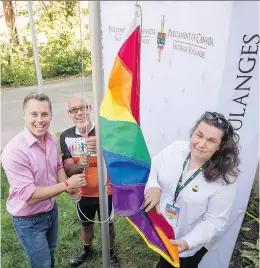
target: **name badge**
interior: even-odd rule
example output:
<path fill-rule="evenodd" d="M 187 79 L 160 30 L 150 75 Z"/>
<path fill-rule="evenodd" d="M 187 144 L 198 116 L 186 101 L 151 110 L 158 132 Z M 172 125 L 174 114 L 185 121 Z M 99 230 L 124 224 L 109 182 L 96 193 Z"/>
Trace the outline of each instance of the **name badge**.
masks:
<path fill-rule="evenodd" d="M 180 208 L 179 208 L 174 205 L 167 203 L 169 204 L 166 204 L 165 213 L 167 217 L 168 222 L 170 223 L 172 227 L 177 227 L 179 215 L 180 213 Z"/>

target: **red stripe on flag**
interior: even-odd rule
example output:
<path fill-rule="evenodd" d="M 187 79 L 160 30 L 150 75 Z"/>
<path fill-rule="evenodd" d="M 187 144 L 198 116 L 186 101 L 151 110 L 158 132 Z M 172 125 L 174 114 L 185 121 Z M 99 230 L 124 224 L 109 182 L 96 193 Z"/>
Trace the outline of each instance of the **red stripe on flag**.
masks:
<path fill-rule="evenodd" d="M 132 74 L 132 81 L 131 96 L 130 105 L 132 114 L 139 126 L 140 124 L 140 47 L 140 26 L 138 26 L 129 37 L 125 42 L 120 49 L 118 53 L 118 55 L 124 64 L 129 70 Z"/>
<path fill-rule="evenodd" d="M 169 223 L 167 221 L 162 214 L 157 214 L 154 208 L 148 212 L 147 213 L 147 214 L 153 225 L 159 227 L 165 234 L 168 238 L 168 239 L 175 240 L 175 235 L 173 229 Z"/>

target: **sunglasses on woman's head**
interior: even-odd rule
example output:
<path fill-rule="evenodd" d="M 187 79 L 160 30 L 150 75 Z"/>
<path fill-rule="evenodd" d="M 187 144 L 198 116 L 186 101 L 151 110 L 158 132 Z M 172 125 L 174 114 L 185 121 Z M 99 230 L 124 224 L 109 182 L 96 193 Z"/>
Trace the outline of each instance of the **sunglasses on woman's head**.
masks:
<path fill-rule="evenodd" d="M 230 124 L 223 116 L 216 113 L 213 113 L 206 111 L 204 115 L 204 118 L 208 120 L 215 120 L 222 128 L 226 129 L 226 131 L 227 133 L 230 125 Z"/>

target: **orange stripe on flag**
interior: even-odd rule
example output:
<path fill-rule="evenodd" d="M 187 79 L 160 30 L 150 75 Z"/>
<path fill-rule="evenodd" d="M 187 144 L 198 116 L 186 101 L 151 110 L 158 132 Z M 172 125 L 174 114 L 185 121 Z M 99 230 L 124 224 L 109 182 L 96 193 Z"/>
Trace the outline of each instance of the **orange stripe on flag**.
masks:
<path fill-rule="evenodd" d="M 160 228 L 156 226 L 155 229 L 160 238 L 165 246 L 168 252 L 172 259 L 172 260 L 171 260 L 167 258 L 167 261 L 170 262 L 174 260 L 175 267 L 180 267 L 179 264 L 179 258 L 178 247 L 172 244 L 168 238 Z"/>
<path fill-rule="evenodd" d="M 126 106 L 131 112 L 130 104 L 131 96 L 132 78 L 132 74 L 124 64 L 118 56 L 117 56 L 115 61 L 109 81 L 108 87 L 112 94 L 114 99 L 117 101 L 117 105 L 124 106 Z"/>

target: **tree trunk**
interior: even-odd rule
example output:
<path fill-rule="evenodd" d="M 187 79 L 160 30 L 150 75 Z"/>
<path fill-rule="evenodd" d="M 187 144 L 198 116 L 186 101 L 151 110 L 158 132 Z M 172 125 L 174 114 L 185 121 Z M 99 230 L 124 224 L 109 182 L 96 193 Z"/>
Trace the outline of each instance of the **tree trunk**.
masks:
<path fill-rule="evenodd" d="M 3 0 L 2 2 L 3 8 L 6 24 L 8 28 L 8 32 L 12 43 L 19 44 L 17 35 L 17 31 L 15 25 L 15 15 L 13 5 L 11 0 Z"/>

